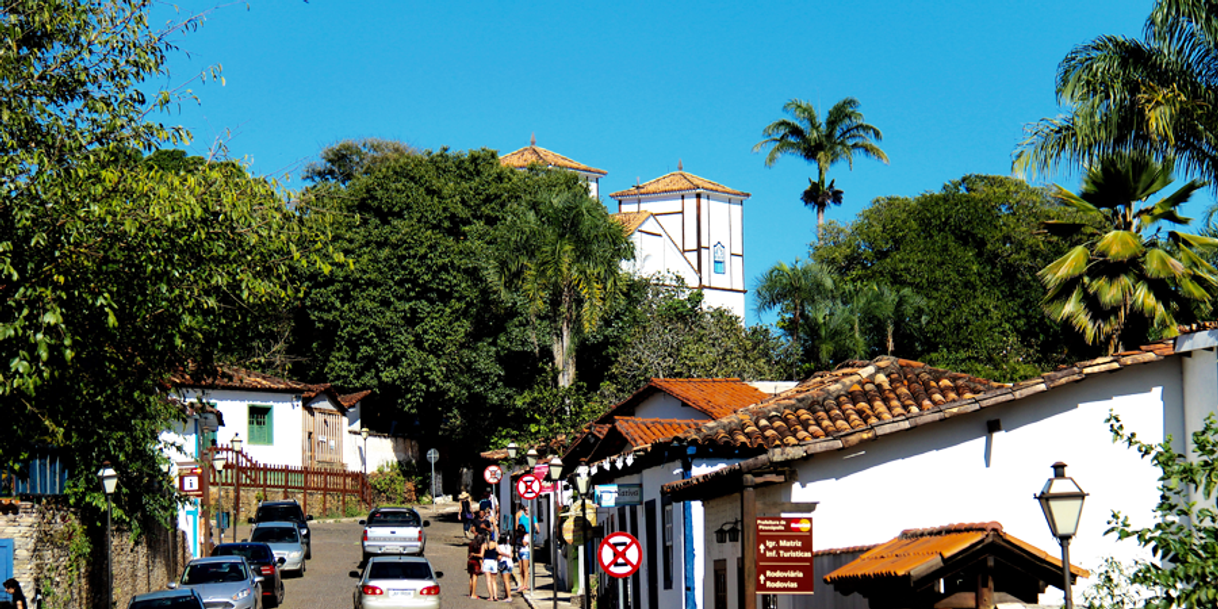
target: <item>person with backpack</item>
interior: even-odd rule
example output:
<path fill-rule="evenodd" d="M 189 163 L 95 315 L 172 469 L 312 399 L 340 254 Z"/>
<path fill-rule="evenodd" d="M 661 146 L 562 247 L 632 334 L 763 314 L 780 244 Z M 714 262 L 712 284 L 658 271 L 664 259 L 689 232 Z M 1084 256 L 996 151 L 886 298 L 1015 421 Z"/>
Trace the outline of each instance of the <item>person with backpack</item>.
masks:
<path fill-rule="evenodd" d="M 472 499 L 468 492 L 463 490 L 459 496 L 460 503 L 459 518 L 463 526 L 463 533 L 466 538 L 470 537 L 471 532 L 474 528 L 474 515 L 472 505 Z"/>

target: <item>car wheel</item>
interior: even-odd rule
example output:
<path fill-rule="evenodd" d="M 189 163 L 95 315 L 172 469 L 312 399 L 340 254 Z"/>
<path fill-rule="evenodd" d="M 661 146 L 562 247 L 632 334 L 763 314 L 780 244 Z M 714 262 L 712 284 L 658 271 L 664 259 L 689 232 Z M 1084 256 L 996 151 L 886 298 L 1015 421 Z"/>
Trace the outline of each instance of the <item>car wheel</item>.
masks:
<path fill-rule="evenodd" d="M 311 559 L 311 543 L 306 547 L 305 554 L 305 558 L 306 560 Z"/>

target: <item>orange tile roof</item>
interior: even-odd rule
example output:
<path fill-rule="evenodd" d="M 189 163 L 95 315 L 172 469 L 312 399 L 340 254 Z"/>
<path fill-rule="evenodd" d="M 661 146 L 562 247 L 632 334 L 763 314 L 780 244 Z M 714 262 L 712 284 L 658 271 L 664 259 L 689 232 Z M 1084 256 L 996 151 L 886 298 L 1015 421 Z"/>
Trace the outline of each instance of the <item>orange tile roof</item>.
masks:
<path fill-rule="evenodd" d="M 628 441 L 632 449 L 649 446 L 657 442 L 667 442 L 687 430 L 700 426 L 705 421 L 697 420 L 657 419 L 646 419 L 630 417 L 620 417 L 615 420 L 614 425 L 617 429 Z"/>
<path fill-rule="evenodd" d="M 216 368 L 214 374 L 193 369 L 189 372 L 179 371 L 170 375 L 170 381 L 174 386 L 181 387 L 240 389 L 263 391 L 300 393 L 311 397 L 330 388 L 330 383 L 310 384 L 281 378 L 234 366 L 221 365 Z"/>
<path fill-rule="evenodd" d="M 343 395 L 339 396 L 339 402 L 348 409 L 354 406 L 373 392 L 370 390 L 365 390 L 356 393 Z"/>
<path fill-rule="evenodd" d="M 602 175 L 607 175 L 606 171 L 588 166 L 561 155 L 532 144 L 501 157 L 500 161 L 502 165 L 515 168 L 525 168 L 531 165 L 537 164 L 547 167 L 555 167 L 580 171 Z"/>
<path fill-rule="evenodd" d="M 741 408 L 760 402 L 770 396 L 737 378 L 701 378 L 687 379 L 665 378 L 652 378 L 647 384 L 633 395 L 620 403 L 598 420 L 606 422 L 624 411 L 630 411 L 647 397 L 658 391 L 670 394 L 685 404 L 715 419 L 729 415 Z"/>
<path fill-rule="evenodd" d="M 645 212 L 621 212 L 610 215 L 613 219 L 623 226 L 627 235 L 633 234 L 652 214 L 644 211 Z"/>
<path fill-rule="evenodd" d="M 745 192 L 736 190 L 698 176 L 679 170 L 630 188 L 610 194 L 609 196 L 616 199 L 648 195 L 680 193 L 685 192 L 708 191 L 746 198 L 752 195 Z"/>
<path fill-rule="evenodd" d="M 687 433 L 682 437 L 691 444 L 728 445 L 761 448 L 791 446 L 861 429 L 884 421 L 915 414 L 962 399 L 968 399 L 986 391 L 1006 386 L 982 379 L 931 367 L 921 363 L 889 357 L 883 357 L 871 362 L 847 362 L 834 371 L 817 373 L 794 388 Z"/>
<path fill-rule="evenodd" d="M 926 529 L 912 529 L 904 531 L 895 539 L 872 548 L 853 561 L 825 576 L 824 581 L 831 584 L 847 580 L 877 579 L 909 576 L 921 567 L 944 563 L 958 555 L 981 544 L 1001 540 L 1022 550 L 1060 570 L 1062 562 L 1050 554 L 1005 533 L 1000 522 L 958 524 Z M 1090 572 L 1071 564 L 1071 572 L 1080 577 L 1088 577 Z"/>

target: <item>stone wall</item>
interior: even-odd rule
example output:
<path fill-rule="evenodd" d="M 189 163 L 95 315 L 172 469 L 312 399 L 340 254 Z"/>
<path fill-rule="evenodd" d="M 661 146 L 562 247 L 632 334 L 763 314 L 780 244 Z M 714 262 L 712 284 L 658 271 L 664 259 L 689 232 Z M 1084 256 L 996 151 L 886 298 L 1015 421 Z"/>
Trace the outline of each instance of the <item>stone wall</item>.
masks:
<path fill-rule="evenodd" d="M 31 599 L 41 590 L 46 609 L 99 609 L 105 607 L 106 559 L 104 512 L 90 512 L 91 517 L 82 517 L 83 512 L 52 500 L 37 502 L 2 499 L 0 503 L 0 538 L 14 539 L 14 577 L 20 582 L 27 597 Z M 151 527 L 141 539 L 133 541 L 130 531 L 115 529 L 112 535 L 114 594 L 116 606 L 125 607 L 132 595 L 163 589 L 169 581 L 175 579 L 188 559 L 184 534 L 164 527 Z"/>

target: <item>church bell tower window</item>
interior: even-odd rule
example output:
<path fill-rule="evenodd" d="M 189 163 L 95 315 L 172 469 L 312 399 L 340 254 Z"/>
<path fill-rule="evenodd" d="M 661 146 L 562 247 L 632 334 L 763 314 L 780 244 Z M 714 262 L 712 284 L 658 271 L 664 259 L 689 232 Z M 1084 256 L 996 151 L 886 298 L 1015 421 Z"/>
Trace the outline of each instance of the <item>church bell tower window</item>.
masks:
<path fill-rule="evenodd" d="M 713 272 L 716 274 L 725 274 L 726 253 L 723 245 L 721 242 L 717 242 L 713 248 Z"/>

